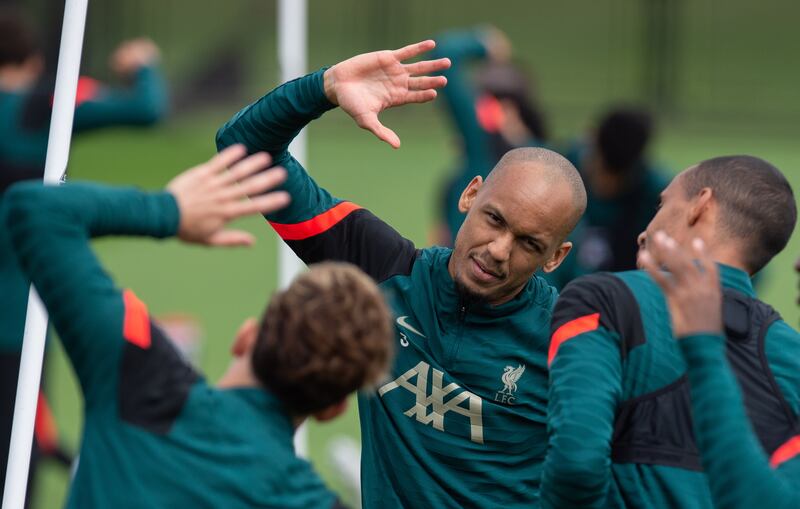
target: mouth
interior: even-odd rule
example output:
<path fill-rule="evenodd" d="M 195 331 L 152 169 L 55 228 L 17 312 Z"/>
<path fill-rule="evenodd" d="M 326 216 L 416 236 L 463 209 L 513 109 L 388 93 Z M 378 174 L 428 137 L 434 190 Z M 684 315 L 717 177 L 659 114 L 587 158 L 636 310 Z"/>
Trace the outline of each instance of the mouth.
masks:
<path fill-rule="evenodd" d="M 484 264 L 483 264 L 474 257 L 470 257 L 472 273 L 477 280 L 488 284 L 497 282 L 504 278 L 503 276 L 486 268 Z"/>

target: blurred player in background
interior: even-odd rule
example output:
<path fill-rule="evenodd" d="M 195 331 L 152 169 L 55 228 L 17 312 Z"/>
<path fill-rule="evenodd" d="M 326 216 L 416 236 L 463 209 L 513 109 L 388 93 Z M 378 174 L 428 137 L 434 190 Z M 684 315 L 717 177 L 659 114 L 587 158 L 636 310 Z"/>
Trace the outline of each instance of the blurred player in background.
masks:
<path fill-rule="evenodd" d="M 238 331 L 232 346 L 233 362 L 215 387 L 193 369 L 150 317 L 146 305 L 130 290 L 119 290 L 97 261 L 89 239 L 109 235 L 133 235 L 163 238 L 176 236 L 184 242 L 214 246 L 252 245 L 250 233 L 224 229 L 231 220 L 248 215 L 273 212 L 290 202 L 286 192 L 262 194 L 286 179 L 282 168 L 263 172 L 270 158 L 262 153 L 243 159 L 245 148 L 237 145 L 174 178 L 162 193 L 90 184 L 68 184 L 58 187 L 32 182 L 15 185 L 6 193 L 3 218 L 24 274 L 35 284 L 78 377 L 85 402 L 80 458 L 66 506 L 72 508 L 150 507 L 232 508 L 241 507 L 299 508 L 331 508 L 340 505 L 305 461 L 296 457 L 293 445 L 294 429 L 310 416 L 327 421 L 344 411 L 349 393 L 384 377 L 393 353 L 390 312 L 376 284 L 354 266 L 334 263 L 315 266 L 273 297 L 260 321 L 248 319 Z M 241 200 L 245 194 L 259 195 L 251 200 Z"/>
<path fill-rule="evenodd" d="M 477 174 L 484 178 L 505 153 L 514 148 L 526 146 L 538 147 L 545 146 L 547 134 L 543 116 L 534 97 L 532 83 L 521 68 L 511 62 L 511 45 L 504 33 L 494 27 L 448 32 L 437 39 L 437 47 L 431 57 L 449 57 L 452 66 L 442 72 L 448 84 L 442 93 L 446 110 L 457 133 L 460 157 L 456 170 L 445 183 L 440 196 L 439 223 L 434 229 L 433 243 L 452 247 L 457 233 L 464 220 L 464 214 L 458 210 L 458 202 L 462 191 Z M 474 77 L 470 72 L 470 63 L 480 63 Z"/>
<path fill-rule="evenodd" d="M 586 196 L 579 174 L 566 159 L 544 148 L 519 148 L 506 153 L 486 179 L 476 175 L 462 193 L 458 207 L 467 216 L 452 249 L 439 247 L 417 250 L 414 244 L 361 206 L 335 198 L 317 184 L 287 150 L 292 139 L 310 122 L 337 105 L 360 125 L 397 149 L 401 142 L 396 134 L 381 124 L 377 114 L 390 107 L 433 100 L 447 79 L 431 75 L 448 67 L 448 59 L 401 63 L 435 47 L 431 40 L 394 50 L 363 54 L 284 84 L 235 115 L 216 135 L 219 149 L 241 141 L 252 152 L 267 151 L 289 172 L 285 186 L 294 200 L 288 208 L 267 216 L 273 228 L 304 261 L 341 260 L 355 263 L 381 284 L 395 314 L 398 355 L 389 379 L 375 392 L 359 394 L 362 444 L 362 500 L 365 508 L 531 507 L 537 503 L 541 470 L 546 444 L 547 350 L 551 312 L 557 293 L 534 272 L 556 268 L 572 247 L 565 239 L 585 209 Z"/>
<path fill-rule="evenodd" d="M 692 423 L 686 363 L 674 339 L 669 310 L 661 289 L 645 271 L 594 274 L 576 279 L 564 289 L 554 310 L 550 351 L 549 445 L 542 480 L 543 507 L 613 506 L 640 507 L 711 507 L 713 499 L 693 431 L 706 422 Z M 725 305 L 723 316 L 727 353 L 743 391 L 748 417 L 763 450 L 770 456 L 797 433 L 800 413 L 800 336 L 770 307 L 757 299 L 750 279 L 787 245 L 796 223 L 796 206 L 791 186 L 777 168 L 762 160 L 751 156 L 729 156 L 706 160 L 680 173 L 662 193 L 659 211 L 639 238 L 640 252 L 644 257 L 661 229 L 686 247 L 695 237 L 703 240 L 710 258 L 718 264 Z M 737 493 L 755 488 L 756 478 L 738 487 Z"/>
<path fill-rule="evenodd" d="M 50 120 L 53 88 L 52 77 L 46 73 L 41 43 L 34 28 L 19 11 L 3 7 L 0 11 L 0 205 L 4 191 L 16 181 L 43 178 Z M 158 68 L 159 50 L 150 40 L 139 39 L 122 43 L 111 57 L 111 68 L 128 85 L 122 88 L 112 88 L 90 78 L 81 77 L 78 85 L 74 123 L 75 133 L 113 125 L 150 125 L 163 117 L 167 106 L 166 91 Z M 5 225 L 0 224 L 0 345 L 0 487 L 5 483 L 5 473 L 27 304 L 29 283 L 22 274 L 12 253 Z M 58 443 L 56 438 L 36 433 L 45 454 L 64 454 L 52 447 Z M 53 426 L 44 425 L 49 419 L 42 411 L 47 412 L 46 403 L 41 397 L 37 430 L 56 430 Z"/>
<path fill-rule="evenodd" d="M 641 258 L 641 263 L 663 291 L 669 307 L 673 332 L 687 363 L 695 435 L 715 507 L 725 509 L 743 509 L 757 507 L 787 509 L 800 507 L 800 429 L 769 456 L 765 452 L 759 436 L 748 425 L 748 407 L 726 355 L 723 297 L 719 282 L 719 269 L 706 252 L 702 241 L 696 240 L 689 252 L 663 232 L 657 232 Z"/>
<path fill-rule="evenodd" d="M 575 246 L 575 252 L 558 270 L 544 276 L 559 289 L 575 277 L 599 271 L 621 271 L 634 269 L 636 265 L 637 237 L 646 227 L 658 208 L 660 193 L 670 182 L 664 171 L 653 163 L 648 152 L 654 129 L 652 116 L 643 109 L 632 107 L 614 107 L 603 115 L 587 140 L 576 143 L 567 152 L 567 157 L 579 169 L 586 185 L 588 198 L 587 210 L 578 226 L 570 238 Z"/>

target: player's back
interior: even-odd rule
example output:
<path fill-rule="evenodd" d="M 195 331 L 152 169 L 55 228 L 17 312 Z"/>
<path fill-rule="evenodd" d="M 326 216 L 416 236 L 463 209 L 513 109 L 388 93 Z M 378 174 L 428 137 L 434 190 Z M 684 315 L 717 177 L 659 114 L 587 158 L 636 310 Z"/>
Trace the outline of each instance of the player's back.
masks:
<path fill-rule="evenodd" d="M 632 299 L 618 298 L 613 301 L 621 333 L 620 348 L 623 361 L 621 402 L 617 406 L 611 449 L 613 482 L 610 491 L 610 505 L 623 505 L 627 507 L 712 507 L 711 495 L 702 469 L 702 461 L 695 442 L 690 409 L 686 364 L 672 333 L 669 314 L 664 297 L 652 279 L 643 270 L 601 275 L 621 296 L 627 291 Z M 797 394 L 800 384 L 796 376 L 783 376 L 786 364 L 796 364 L 800 354 L 800 337 L 763 304 L 756 301 L 749 279 L 745 273 L 729 267 L 720 266 L 722 284 L 727 294 L 726 323 L 738 320 L 742 326 L 741 337 L 733 337 L 734 331 L 728 330 L 729 358 L 736 367 L 746 398 L 761 400 L 762 404 L 750 404 L 748 411 L 752 424 L 759 428 L 763 446 L 771 448 L 770 442 L 780 443 L 780 436 L 791 434 L 797 422 Z M 736 302 L 748 307 L 736 310 Z M 783 341 L 789 330 L 790 341 Z M 775 343 L 782 343 L 780 350 L 775 348 Z"/>
<path fill-rule="evenodd" d="M 76 508 L 107 507 L 154 507 L 232 508 L 247 507 L 302 508 L 332 507 L 336 497 L 325 488 L 308 463 L 296 457 L 293 446 L 294 424 L 278 399 L 260 388 L 217 388 L 209 385 L 182 361 L 166 339 L 154 337 L 152 346 L 146 351 L 128 343 L 122 355 L 116 398 L 87 408 L 79 463 L 67 506 Z"/>

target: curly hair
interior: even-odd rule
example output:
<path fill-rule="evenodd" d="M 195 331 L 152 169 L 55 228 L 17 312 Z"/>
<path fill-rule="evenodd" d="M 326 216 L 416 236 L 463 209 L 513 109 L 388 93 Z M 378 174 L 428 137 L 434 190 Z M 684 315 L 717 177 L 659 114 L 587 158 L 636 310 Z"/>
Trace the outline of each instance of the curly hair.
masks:
<path fill-rule="evenodd" d="M 325 262 L 315 265 L 307 272 L 300 275 L 290 286 L 273 297 L 264 314 L 252 356 L 252 366 L 255 375 L 268 390 L 277 396 L 293 415 L 308 415 L 340 402 L 353 391 L 378 382 L 384 377 L 393 356 L 393 337 L 390 311 L 375 282 L 355 266 L 344 263 Z"/>

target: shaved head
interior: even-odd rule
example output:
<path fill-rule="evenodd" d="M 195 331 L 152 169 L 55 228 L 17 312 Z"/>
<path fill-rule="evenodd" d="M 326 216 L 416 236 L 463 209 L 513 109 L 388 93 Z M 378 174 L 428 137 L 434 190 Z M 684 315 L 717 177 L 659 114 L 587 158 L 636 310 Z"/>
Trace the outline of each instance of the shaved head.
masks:
<path fill-rule="evenodd" d="M 497 164 L 485 181 L 477 175 L 463 192 L 459 202 L 459 210 L 468 214 L 456 238 L 455 245 L 448 267 L 457 289 L 462 295 L 473 301 L 485 301 L 494 306 L 512 299 L 531 279 L 537 270 L 548 272 L 555 270 L 570 251 L 572 244 L 565 240 L 580 219 L 586 207 L 586 192 L 580 175 L 570 162 L 553 151 L 540 148 L 520 148 L 509 151 Z"/>
<path fill-rule="evenodd" d="M 486 179 L 486 185 L 490 186 L 512 173 L 518 175 L 522 174 L 522 178 L 535 180 L 538 185 L 561 187 L 565 186 L 570 190 L 573 210 L 564 223 L 564 238 L 568 235 L 575 227 L 585 211 L 587 204 L 587 195 L 583 181 L 578 171 L 571 162 L 556 152 L 544 148 L 532 147 L 524 147 L 511 150 L 503 156 Z"/>

